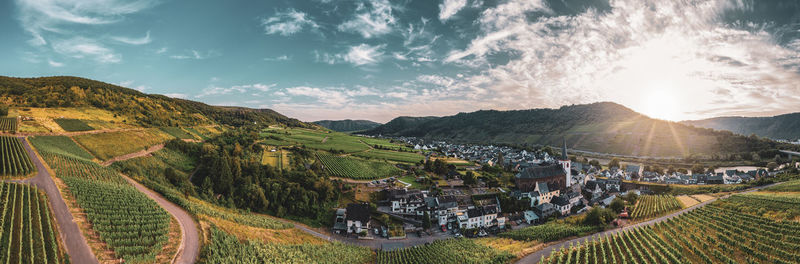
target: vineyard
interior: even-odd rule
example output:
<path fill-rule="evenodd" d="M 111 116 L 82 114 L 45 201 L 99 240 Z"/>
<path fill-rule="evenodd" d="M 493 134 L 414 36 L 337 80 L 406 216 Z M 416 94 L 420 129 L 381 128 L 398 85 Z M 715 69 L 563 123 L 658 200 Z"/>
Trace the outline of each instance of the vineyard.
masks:
<path fill-rule="evenodd" d="M 71 139 L 65 136 L 33 136 L 28 138 L 29 142 L 42 152 L 46 152 L 90 160 L 95 159 L 92 155 L 78 145 Z"/>
<path fill-rule="evenodd" d="M 753 212 L 758 215 L 767 215 L 774 219 L 797 220 L 800 215 L 800 197 L 796 194 L 779 195 L 768 193 L 760 193 L 736 195 L 731 197 L 720 202 L 720 206 L 730 210 L 743 212 L 746 211 Z"/>
<path fill-rule="evenodd" d="M 400 249 L 389 251 L 378 251 L 376 263 L 380 264 L 433 263 L 507 263 L 516 257 L 508 252 L 498 250 L 478 244 L 468 239 L 456 239 L 438 240 L 429 244 Z"/>
<path fill-rule="evenodd" d="M 567 237 L 585 235 L 599 231 L 598 227 L 574 225 L 561 223 L 555 223 L 551 222 L 546 224 L 533 226 L 498 234 L 499 237 L 509 238 L 522 241 L 533 241 L 548 242 L 562 239 Z"/>
<path fill-rule="evenodd" d="M 0 117 L 0 132 L 16 132 L 18 126 L 17 122 L 17 118 L 13 117 Z"/>
<path fill-rule="evenodd" d="M 682 208 L 681 202 L 673 196 L 669 195 L 643 195 L 638 198 L 636 205 L 633 210 L 631 216 L 632 219 L 645 219 L 659 216 Z"/>
<path fill-rule="evenodd" d="M 56 154 L 40 149 L 41 154 L 59 178 L 63 180 L 69 191 L 85 214 L 93 230 L 99 234 L 101 240 L 114 252 L 116 257 L 124 259 L 128 263 L 150 263 L 154 261 L 156 256 L 168 241 L 168 231 L 171 217 L 155 202 L 129 184 L 114 170 L 100 166 L 84 159 Z"/>
<path fill-rule="evenodd" d="M 0 234 L 0 263 L 64 263 L 63 253 L 58 245 L 58 233 L 52 220 L 46 197 L 35 187 L 23 184 L 9 183 L 0 183 L 0 215 L 0 224 Z"/>
<path fill-rule="evenodd" d="M 391 151 L 385 150 L 373 149 L 368 151 L 355 153 L 352 155 L 356 156 L 371 159 L 385 160 L 397 162 L 416 163 L 422 161 L 425 157 L 418 153 L 404 152 Z"/>
<path fill-rule="evenodd" d="M 615 234 L 593 239 L 581 245 L 573 245 L 555 251 L 541 263 L 720 263 L 800 263 L 800 222 L 780 221 L 723 208 L 719 201 L 677 217 L 649 226 L 622 231 Z M 752 200 L 751 203 L 769 206 L 772 201 Z M 749 197 L 736 195 L 736 197 L 749 200 Z"/>
<path fill-rule="evenodd" d="M 119 156 L 140 151 L 152 146 L 162 143 L 174 137 L 158 129 L 153 128 L 139 131 L 129 131 L 115 132 L 94 134 L 90 134 L 75 136 L 74 138 L 79 144 L 85 148 L 97 158 L 104 161 Z"/>
<path fill-rule="evenodd" d="M 800 180 L 792 180 L 794 181 L 789 181 L 779 185 L 774 186 L 764 189 L 765 191 L 780 192 L 800 192 Z"/>
<path fill-rule="evenodd" d="M 170 135 L 176 138 L 183 139 L 195 139 L 195 137 L 191 134 L 179 127 L 162 127 L 159 129 Z"/>
<path fill-rule="evenodd" d="M 211 228 L 210 241 L 198 262 L 203 263 L 325 263 L 350 263 L 354 264 L 371 262 L 373 258 L 372 252 L 368 248 L 346 245 L 338 242 L 319 245 L 307 244 L 293 245 L 270 243 L 264 243 L 253 241 L 241 242 L 236 237 L 216 228 Z"/>
<path fill-rule="evenodd" d="M 21 142 L 18 138 L 12 137 L 0 136 L 0 176 L 24 176 L 33 173 L 35 170 L 34 166 L 27 153 L 23 147 Z"/>
<path fill-rule="evenodd" d="M 79 119 L 71 119 L 60 118 L 52 120 L 56 123 L 63 129 L 66 131 L 71 132 L 86 131 L 95 130 L 84 121 Z"/>
<path fill-rule="evenodd" d="M 382 162 L 368 161 L 347 157 L 343 157 L 320 153 L 317 156 L 325 168 L 325 170 L 333 176 L 361 180 L 380 179 L 399 175 L 400 171 L 399 169 L 390 164 Z"/>

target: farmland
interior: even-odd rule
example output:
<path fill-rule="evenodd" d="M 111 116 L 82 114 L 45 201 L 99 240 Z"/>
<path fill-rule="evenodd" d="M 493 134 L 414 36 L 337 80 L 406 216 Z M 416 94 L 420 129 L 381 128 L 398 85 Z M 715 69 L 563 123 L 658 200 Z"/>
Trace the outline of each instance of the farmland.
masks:
<path fill-rule="evenodd" d="M 393 143 L 386 139 L 374 138 L 364 137 L 359 140 L 373 147 L 381 149 L 393 150 L 404 151 L 413 151 L 413 149 L 405 145 Z"/>
<path fill-rule="evenodd" d="M 794 180 L 792 181 L 786 182 L 780 185 L 773 186 L 765 189 L 765 191 L 780 192 L 800 192 L 800 180 Z"/>
<path fill-rule="evenodd" d="M 527 227 L 521 229 L 505 232 L 498 235 L 499 237 L 508 238 L 521 241 L 531 241 L 548 242 L 562 239 L 567 237 L 584 235 L 596 232 L 598 228 L 594 226 L 585 226 L 562 223 L 551 222 L 546 224 Z"/>
<path fill-rule="evenodd" d="M 39 150 L 61 155 L 75 157 L 90 160 L 95 159 L 92 155 L 78 145 L 71 138 L 64 136 L 34 136 L 27 139 Z"/>
<path fill-rule="evenodd" d="M 302 145 L 308 148 L 319 150 L 334 151 L 348 153 L 361 152 L 369 149 L 369 146 L 361 141 L 362 138 L 342 133 L 304 129 L 271 129 L 263 131 L 262 136 L 267 137 L 266 144 L 279 146 L 294 145 Z"/>
<path fill-rule="evenodd" d="M 27 153 L 23 148 L 20 139 L 13 137 L 0 136 L 0 176 L 24 176 L 33 173 L 35 169 Z"/>
<path fill-rule="evenodd" d="M 162 143 L 172 138 L 169 134 L 165 133 L 158 129 L 148 129 L 139 131 L 129 131 L 93 134 L 75 136 L 74 139 L 81 145 L 99 159 L 104 161 L 121 155 L 137 152 L 145 149 L 148 147 Z"/>
<path fill-rule="evenodd" d="M 95 129 L 90 126 L 83 120 L 77 119 L 73 119 L 60 118 L 52 120 L 61 127 L 65 131 L 71 132 L 84 131 L 89 131 Z"/>
<path fill-rule="evenodd" d="M 720 206 L 731 210 L 744 212 L 749 211 L 761 216 L 765 216 L 776 219 L 787 220 L 800 220 L 800 195 L 794 194 L 780 194 L 759 192 L 748 194 L 736 195 L 719 202 Z"/>
<path fill-rule="evenodd" d="M 545 263 L 707 263 L 797 263 L 800 259 L 797 249 L 800 243 L 800 223 L 782 221 L 737 211 L 723 206 L 720 201 L 654 225 L 626 230 L 581 244 L 553 251 L 551 255 L 541 262 Z M 747 195 L 734 195 L 739 198 L 755 204 L 771 207 L 774 201 L 753 200 Z"/>
<path fill-rule="evenodd" d="M 179 127 L 160 127 L 160 130 L 176 138 L 183 139 L 195 139 L 195 137 L 191 134 Z"/>
<path fill-rule="evenodd" d="M 635 206 L 631 214 L 631 218 L 636 219 L 643 219 L 655 217 L 662 215 L 675 210 L 682 209 L 682 204 L 674 196 L 666 195 L 644 195 L 639 197 Z"/>
<path fill-rule="evenodd" d="M 337 156 L 321 153 L 317 155 L 319 159 L 324 166 L 326 171 L 333 176 L 358 180 L 365 180 L 380 179 L 399 175 L 401 170 L 388 163 L 362 160 L 354 158 Z"/>
<path fill-rule="evenodd" d="M 507 263 L 516 257 L 509 252 L 498 250 L 479 244 L 467 239 L 456 239 L 438 240 L 429 244 L 390 251 L 378 251 L 376 263 L 380 264 L 407 263 Z"/>
<path fill-rule="evenodd" d="M 51 219 L 50 211 L 46 197 L 37 188 L 22 184 L 10 183 L 0 183 L 0 208 L 1 214 L 0 219 L 2 234 L 0 238 L 0 262 L 5 263 L 61 263 L 65 261 L 63 253 L 58 241 L 58 232 L 54 223 Z"/>
<path fill-rule="evenodd" d="M 278 169 L 290 169 L 290 159 L 289 155 L 290 151 L 278 148 L 273 151 L 271 150 L 275 148 L 266 148 L 262 153 L 261 164 L 268 165 L 272 166 Z"/>
<path fill-rule="evenodd" d="M 370 263 L 373 258 L 372 252 L 367 248 L 348 245 L 336 242 L 319 245 L 309 244 L 290 245 L 273 243 L 265 243 L 254 241 L 240 242 L 238 238 L 217 228 L 210 228 L 210 243 L 198 262 L 203 263 L 355 263 Z"/>
<path fill-rule="evenodd" d="M 0 132 L 16 132 L 18 124 L 17 123 L 17 118 L 11 117 L 0 117 Z"/>
<path fill-rule="evenodd" d="M 392 151 L 375 149 L 374 149 L 368 150 L 369 151 L 355 153 L 352 155 L 369 159 L 384 160 L 397 162 L 410 163 L 416 163 L 422 161 L 425 157 L 417 153 Z"/>

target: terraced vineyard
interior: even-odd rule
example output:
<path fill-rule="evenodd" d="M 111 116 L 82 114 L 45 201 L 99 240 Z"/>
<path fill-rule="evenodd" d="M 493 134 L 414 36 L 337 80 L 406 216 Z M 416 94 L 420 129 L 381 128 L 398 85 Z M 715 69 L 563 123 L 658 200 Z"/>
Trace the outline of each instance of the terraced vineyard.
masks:
<path fill-rule="evenodd" d="M 557 223 L 551 223 L 553 222 L 545 224 L 532 226 L 502 233 L 497 236 L 523 241 L 533 241 L 548 242 L 562 239 L 563 238 L 588 234 L 599 231 L 597 227 L 591 226 L 578 226 L 569 224 Z"/>
<path fill-rule="evenodd" d="M 370 263 L 373 259 L 371 251 L 367 248 L 347 245 L 338 242 L 319 245 L 307 244 L 293 245 L 269 243 L 263 243 L 254 241 L 242 242 L 234 236 L 213 227 L 210 231 L 210 242 L 200 259 L 199 263 L 304 263 L 350 263 L 354 264 L 365 263 Z"/>
<path fill-rule="evenodd" d="M 542 263 L 796 263 L 800 262 L 800 223 L 793 221 L 779 221 L 730 209 L 721 206 L 721 201 L 709 205 L 654 225 L 632 229 L 592 240 L 584 244 L 553 251 Z M 750 200 L 750 202 L 769 206 L 781 202 L 757 200 Z M 752 199 L 747 195 L 735 195 L 736 199 Z"/>
<path fill-rule="evenodd" d="M 58 244 L 58 233 L 52 220 L 47 200 L 43 193 L 36 188 L 25 184 L 7 183 L 0 182 L 0 224 L 0 259 L 0 263 L 61 263 L 65 260 L 62 251 Z"/>
<path fill-rule="evenodd" d="M 416 163 L 421 161 L 426 158 L 422 155 L 417 153 L 407 152 L 390 151 L 386 150 L 373 149 L 364 152 L 360 152 L 352 154 L 355 156 L 371 159 L 381 160 L 385 160 L 397 162 L 412 163 Z"/>
<path fill-rule="evenodd" d="M 66 184 L 69 195 L 73 197 L 86 216 L 93 230 L 98 233 L 100 238 L 114 253 L 114 257 L 124 259 L 126 263 L 152 263 L 168 241 L 168 234 L 171 216 L 155 202 L 126 182 L 116 171 L 102 167 L 90 161 L 72 156 L 61 155 L 39 148 L 40 153 L 57 175 Z"/>
<path fill-rule="evenodd" d="M 181 139 L 196 139 L 193 135 L 179 127 L 161 127 L 160 129 L 166 133 L 174 137 Z"/>
<path fill-rule="evenodd" d="M 343 157 L 326 154 L 318 154 L 317 156 L 324 166 L 326 171 L 333 176 L 361 180 L 380 179 L 399 175 L 400 171 L 401 170 L 388 163 L 363 160 L 347 157 Z"/>
<path fill-rule="evenodd" d="M 70 132 L 86 131 L 95 130 L 83 120 L 77 119 L 71 119 L 59 118 L 52 120 L 56 123 L 64 130 Z"/>
<path fill-rule="evenodd" d="M 515 258 L 511 253 L 494 249 L 486 246 L 480 245 L 468 239 L 460 238 L 462 239 L 456 239 L 438 240 L 429 244 L 390 251 L 378 251 L 376 264 L 384 264 L 427 263 L 506 263 Z"/>
<path fill-rule="evenodd" d="M 34 136 L 27 139 L 38 149 L 45 152 L 90 160 L 94 158 L 92 155 L 78 145 L 71 139 L 65 136 Z"/>
<path fill-rule="evenodd" d="M 681 202 L 673 196 L 669 195 L 643 195 L 638 198 L 637 203 L 632 212 L 631 218 L 636 219 L 642 219 L 656 217 L 682 208 Z"/>
<path fill-rule="evenodd" d="M 0 131 L 5 132 L 16 132 L 18 128 L 17 119 L 18 118 L 10 117 L 1 117 L 0 120 Z"/>
<path fill-rule="evenodd" d="M 0 136 L 0 176 L 22 176 L 30 174 L 34 172 L 35 168 L 27 153 L 23 148 L 21 141 L 17 138 L 14 137 Z"/>

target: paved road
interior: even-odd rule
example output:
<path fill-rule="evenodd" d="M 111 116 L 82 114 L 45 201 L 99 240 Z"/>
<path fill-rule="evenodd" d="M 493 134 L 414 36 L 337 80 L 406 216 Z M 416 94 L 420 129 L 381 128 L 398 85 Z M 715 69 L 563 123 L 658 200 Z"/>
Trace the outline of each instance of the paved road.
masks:
<path fill-rule="evenodd" d="M 133 185 L 140 191 L 155 201 L 178 221 L 181 231 L 181 243 L 176 255 L 173 259 L 172 263 L 187 264 L 194 263 L 199 255 L 200 244 L 199 243 L 199 234 L 197 225 L 192 217 L 180 207 L 171 202 L 168 201 L 160 195 L 142 185 L 126 176 L 122 175 L 127 181 Z"/>
<path fill-rule="evenodd" d="M 24 149 L 27 151 L 37 169 L 37 176 L 23 181 L 33 184 L 46 192 L 57 223 L 59 227 L 60 235 L 63 242 L 70 257 L 70 263 L 99 263 L 88 245 L 77 224 L 73 221 L 73 217 L 49 173 L 45 167 L 43 162 L 35 153 L 27 141 L 22 137 L 18 137 L 22 140 Z"/>
<path fill-rule="evenodd" d="M 582 244 L 593 239 L 615 234 L 622 231 L 640 227 L 652 225 L 681 215 L 706 205 L 719 199 L 728 197 L 728 195 L 722 197 L 709 200 L 667 215 L 653 219 L 648 221 L 635 224 L 598 233 L 556 243 L 542 249 L 526 256 L 518 261 L 517 263 L 538 263 L 542 257 L 546 257 L 550 255 L 553 250 L 556 250 L 562 247 L 568 248 L 570 244 L 576 244 L 580 242 Z M 748 193 L 779 184 L 781 183 L 778 183 L 756 187 L 740 193 Z"/>

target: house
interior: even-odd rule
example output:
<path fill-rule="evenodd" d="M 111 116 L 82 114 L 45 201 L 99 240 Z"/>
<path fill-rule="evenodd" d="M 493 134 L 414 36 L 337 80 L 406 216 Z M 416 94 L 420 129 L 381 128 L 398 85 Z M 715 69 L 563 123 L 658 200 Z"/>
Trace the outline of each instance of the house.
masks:
<path fill-rule="evenodd" d="M 370 213 L 369 204 L 365 203 L 350 203 L 346 208 L 345 213 L 346 227 L 347 233 L 361 233 L 362 230 L 368 230 L 369 228 Z"/>
<path fill-rule="evenodd" d="M 568 199 L 564 196 L 558 196 L 553 198 L 551 202 L 555 207 L 561 214 L 563 216 L 569 215 L 572 205 Z"/>
<path fill-rule="evenodd" d="M 708 176 L 706 179 L 705 183 L 708 184 L 724 184 L 723 176 L 719 175 L 716 175 L 712 176 Z"/>
<path fill-rule="evenodd" d="M 560 190 L 556 188 L 551 188 L 554 187 L 554 186 L 545 182 L 538 182 L 535 186 L 534 193 L 538 193 L 539 195 L 537 199 L 537 200 L 540 204 L 543 203 L 549 203 L 553 197 L 557 196 L 560 194 Z"/>
<path fill-rule="evenodd" d="M 528 192 L 534 189 L 539 182 L 544 182 L 556 185 L 560 187 L 566 187 L 568 179 L 567 177 L 567 173 L 560 164 L 547 164 L 543 165 L 530 167 L 515 175 L 515 182 L 517 189 L 523 192 Z"/>
<path fill-rule="evenodd" d="M 606 198 L 601 200 L 600 203 L 601 206 L 606 207 L 616 198 L 616 195 L 612 195 Z"/>
<path fill-rule="evenodd" d="M 605 182 L 606 191 L 611 192 L 620 192 L 621 190 L 621 180 L 619 179 L 607 179 Z"/>
<path fill-rule="evenodd" d="M 546 219 L 551 216 L 558 212 L 558 211 L 554 205 L 550 203 L 542 203 L 533 208 L 533 210 L 540 218 L 541 219 Z"/>
<path fill-rule="evenodd" d="M 583 197 L 580 193 L 574 192 L 569 192 L 561 196 L 568 200 L 571 205 L 577 205 Z"/>
<path fill-rule="evenodd" d="M 410 191 L 405 189 L 389 189 L 387 195 L 391 205 L 391 212 L 399 214 L 407 214 L 422 215 L 424 212 L 416 209 L 418 208 L 426 206 L 424 198 L 426 197 L 422 192 L 418 190 L 414 190 Z"/>
<path fill-rule="evenodd" d="M 435 215 L 439 218 L 439 225 L 445 225 L 450 222 L 456 222 L 456 217 L 459 212 L 463 212 L 459 210 L 457 197 L 450 195 L 445 195 L 443 196 L 436 197 Z"/>
<path fill-rule="evenodd" d="M 347 228 L 347 225 L 345 217 L 346 215 L 346 209 L 340 208 L 336 210 L 336 216 L 333 228 L 334 232 L 338 234 L 342 232 L 346 232 Z"/>
<path fill-rule="evenodd" d="M 639 165 L 628 164 L 625 168 L 625 174 L 633 178 L 638 178 L 640 174 L 640 170 L 641 170 Z"/>
<path fill-rule="evenodd" d="M 594 200 L 599 199 L 602 195 L 604 191 L 604 182 L 600 181 L 588 181 L 585 186 L 584 191 L 591 193 L 592 198 L 590 199 Z"/>
<path fill-rule="evenodd" d="M 540 219 L 538 215 L 533 211 L 532 210 L 528 210 L 523 212 L 524 216 L 525 222 L 530 225 L 539 223 Z"/>

